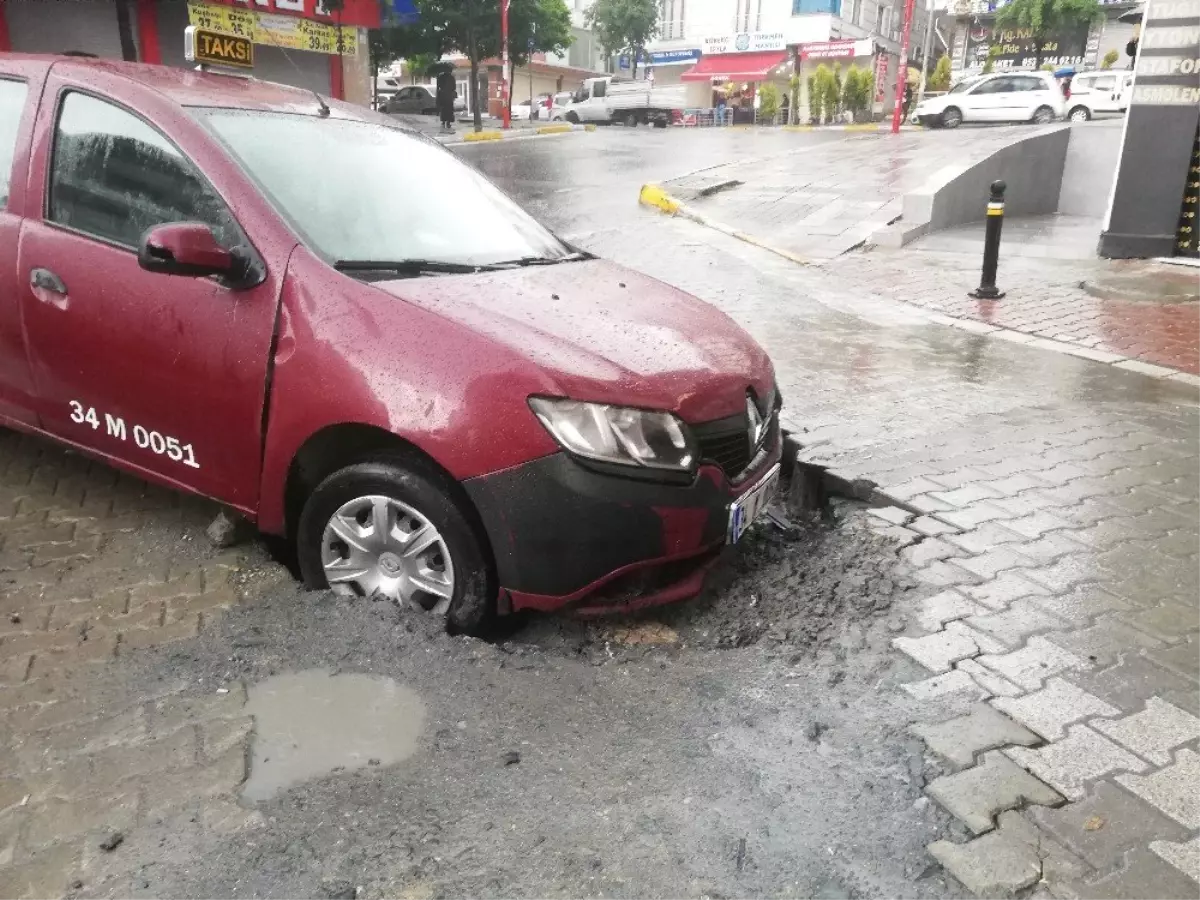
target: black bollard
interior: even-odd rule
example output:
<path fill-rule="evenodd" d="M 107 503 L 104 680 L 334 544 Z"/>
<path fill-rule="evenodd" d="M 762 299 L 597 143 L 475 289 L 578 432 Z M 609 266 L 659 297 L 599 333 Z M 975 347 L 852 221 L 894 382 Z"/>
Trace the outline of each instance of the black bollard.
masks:
<path fill-rule="evenodd" d="M 999 299 L 1005 296 L 1004 292 L 999 291 L 996 284 L 999 251 L 1004 212 L 1004 194 L 1007 186 L 1003 180 L 996 180 L 991 184 L 989 201 L 987 205 L 987 213 L 981 283 L 975 291 L 969 292 L 969 296 L 979 299 Z"/>

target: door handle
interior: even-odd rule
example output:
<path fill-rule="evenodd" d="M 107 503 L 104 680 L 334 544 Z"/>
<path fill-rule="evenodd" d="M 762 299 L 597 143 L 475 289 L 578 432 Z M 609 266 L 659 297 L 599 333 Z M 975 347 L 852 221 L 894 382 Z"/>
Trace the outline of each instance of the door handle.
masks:
<path fill-rule="evenodd" d="M 30 283 L 32 287 L 63 295 L 67 295 L 67 289 L 61 278 L 53 272 L 44 268 L 33 268 L 30 273 Z"/>
<path fill-rule="evenodd" d="M 60 277 L 50 270 L 43 268 L 33 268 L 30 273 L 30 285 L 32 294 L 42 302 L 62 310 L 67 310 L 69 303 L 69 298 L 67 294 L 67 287 Z"/>

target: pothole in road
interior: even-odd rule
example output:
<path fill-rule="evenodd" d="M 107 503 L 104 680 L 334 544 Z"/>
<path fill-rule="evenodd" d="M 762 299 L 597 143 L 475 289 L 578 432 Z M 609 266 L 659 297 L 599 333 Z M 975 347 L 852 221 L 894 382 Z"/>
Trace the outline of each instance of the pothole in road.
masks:
<path fill-rule="evenodd" d="M 266 800 L 286 788 L 330 773 L 395 764 L 414 754 L 426 719 L 425 706 L 415 692 L 387 677 L 358 674 L 333 674 L 327 669 L 311 669 L 272 676 L 250 687 L 246 713 L 255 716 L 252 769 L 243 789 L 243 798 L 252 801 Z"/>
<path fill-rule="evenodd" d="M 790 657 L 801 657 L 840 634 L 846 625 L 887 615 L 894 603 L 918 586 L 897 558 L 894 544 L 867 529 L 863 508 L 859 503 L 836 500 L 820 522 L 783 528 L 767 520 L 758 524 L 715 570 L 708 589 L 696 599 L 639 614 L 584 622 L 563 617 L 534 619 L 502 647 L 519 655 L 524 648 L 595 657 L 597 661 L 665 646 L 729 649 L 762 644 L 775 647 Z"/>

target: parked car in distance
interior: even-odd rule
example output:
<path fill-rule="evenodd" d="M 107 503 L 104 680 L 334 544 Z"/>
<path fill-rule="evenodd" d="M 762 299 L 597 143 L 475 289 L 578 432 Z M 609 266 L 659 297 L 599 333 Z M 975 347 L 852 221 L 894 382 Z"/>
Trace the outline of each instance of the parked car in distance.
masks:
<path fill-rule="evenodd" d="M 1072 78 L 1069 97 L 1066 102 L 1068 120 L 1075 122 L 1089 120 L 1098 114 L 1125 112 L 1127 105 L 1128 90 L 1133 81 L 1133 72 L 1126 70 L 1103 70 L 1078 73 Z"/>
<path fill-rule="evenodd" d="M 767 353 L 731 319 L 689 294 L 572 247 L 543 227 L 472 167 L 426 136 L 353 105 L 251 78 L 98 59 L 0 54 L 0 158 L 9 160 L 0 207 L 0 425 L 45 437 L 147 480 L 207 497 L 292 543 L 306 584 L 355 601 L 386 599 L 443 619 L 450 630 L 484 632 L 495 615 L 525 609 L 626 610 L 695 596 L 726 544 L 738 541 L 777 491 L 781 456 L 780 397 Z"/>
<path fill-rule="evenodd" d="M 425 115 L 435 115 L 437 111 L 435 88 L 427 85 L 408 85 L 397 90 L 383 107 L 383 111 L 389 114 Z"/>
<path fill-rule="evenodd" d="M 550 110 L 550 117 L 552 121 L 561 121 L 565 120 L 567 111 L 573 101 L 574 93 L 570 91 L 563 91 L 553 95 L 552 104 Z"/>
<path fill-rule="evenodd" d="M 1065 99 L 1057 81 L 1049 72 L 997 73 L 961 82 L 944 95 L 923 100 L 913 113 L 920 124 L 932 127 L 955 128 L 965 122 L 977 123 L 994 122 L 1029 122 L 1044 124 L 1065 117 Z"/>

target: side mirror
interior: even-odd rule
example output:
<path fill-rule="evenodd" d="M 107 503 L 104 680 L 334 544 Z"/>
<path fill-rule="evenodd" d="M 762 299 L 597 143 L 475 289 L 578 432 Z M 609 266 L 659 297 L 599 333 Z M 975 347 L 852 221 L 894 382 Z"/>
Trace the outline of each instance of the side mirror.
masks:
<path fill-rule="evenodd" d="M 244 267 L 238 257 L 220 245 L 209 226 L 198 222 L 181 222 L 161 225 L 151 228 L 143 235 L 138 253 L 139 266 L 148 271 L 164 274 L 194 277 L 221 276 L 237 276 Z"/>

